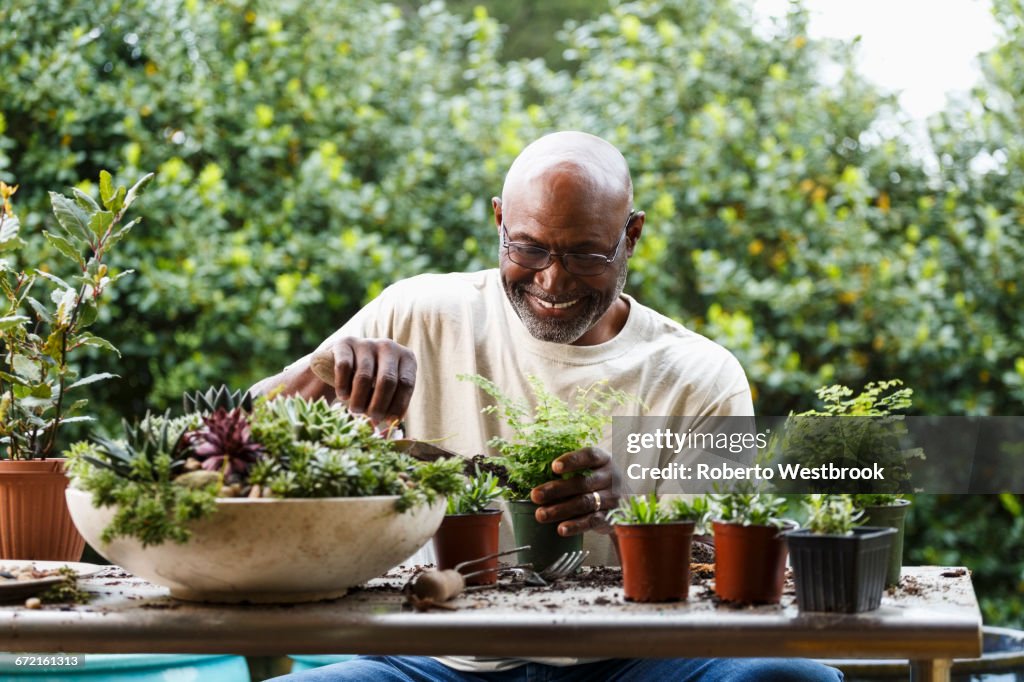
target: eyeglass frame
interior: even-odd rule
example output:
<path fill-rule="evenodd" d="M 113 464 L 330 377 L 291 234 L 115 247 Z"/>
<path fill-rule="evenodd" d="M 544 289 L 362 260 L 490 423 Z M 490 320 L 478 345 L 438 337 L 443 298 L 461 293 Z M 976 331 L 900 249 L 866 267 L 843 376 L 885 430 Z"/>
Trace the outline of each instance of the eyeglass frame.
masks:
<path fill-rule="evenodd" d="M 623 227 L 622 232 L 610 257 L 600 253 L 584 253 L 566 252 L 558 253 L 539 245 L 510 241 L 507 228 L 502 220 L 501 226 L 502 230 L 502 242 L 501 247 L 505 249 L 509 260 L 516 265 L 535 272 L 539 272 L 549 268 L 555 261 L 555 257 L 559 259 L 563 269 L 572 274 L 583 277 L 602 275 L 618 257 L 621 247 L 628 230 L 629 226 L 638 213 L 635 209 L 629 213 Z M 511 248 L 513 246 L 536 249 L 547 253 L 547 261 L 544 266 L 537 268 L 521 264 L 511 257 Z M 589 275 L 572 272 L 565 259 L 569 256 L 602 257 L 605 261 L 601 270 Z"/>

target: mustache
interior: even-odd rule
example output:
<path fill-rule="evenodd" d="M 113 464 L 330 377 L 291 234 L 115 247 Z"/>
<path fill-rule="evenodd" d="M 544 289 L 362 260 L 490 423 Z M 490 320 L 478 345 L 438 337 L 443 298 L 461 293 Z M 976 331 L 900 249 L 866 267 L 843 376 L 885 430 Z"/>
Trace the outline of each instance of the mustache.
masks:
<path fill-rule="evenodd" d="M 590 291 L 584 291 L 574 292 L 557 296 L 552 296 L 537 288 L 530 285 L 523 284 L 516 287 L 519 291 L 530 295 L 550 304 L 560 304 L 591 296 L 594 294 Z"/>

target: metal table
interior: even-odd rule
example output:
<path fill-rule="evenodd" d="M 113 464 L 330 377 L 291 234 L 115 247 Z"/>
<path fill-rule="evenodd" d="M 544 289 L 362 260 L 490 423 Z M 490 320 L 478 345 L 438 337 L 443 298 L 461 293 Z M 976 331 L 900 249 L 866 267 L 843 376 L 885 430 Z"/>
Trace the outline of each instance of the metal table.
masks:
<path fill-rule="evenodd" d="M 416 611 L 409 606 L 401 590 L 412 569 L 394 571 L 338 600 L 288 606 L 195 604 L 173 600 L 165 590 L 111 567 L 80 584 L 97 595 L 90 604 L 70 607 L 54 605 L 33 611 L 22 606 L 0 606 L 0 651 L 99 653 L 225 653 L 266 656 L 292 654 L 355 653 L 368 654 L 613 657 L 729 657 L 752 656 L 820 658 L 908 658 L 912 663 L 912 679 L 948 681 L 951 659 L 981 655 L 981 617 L 968 572 L 936 567 L 905 568 L 901 587 L 886 594 L 879 610 L 856 615 L 798 613 L 790 584 L 781 605 L 735 608 L 715 601 L 707 581 L 694 583 L 686 603 L 644 605 L 624 602 L 616 568 L 584 569 L 579 576 L 542 589 L 513 585 L 468 593 L 451 603 L 455 610 Z"/>

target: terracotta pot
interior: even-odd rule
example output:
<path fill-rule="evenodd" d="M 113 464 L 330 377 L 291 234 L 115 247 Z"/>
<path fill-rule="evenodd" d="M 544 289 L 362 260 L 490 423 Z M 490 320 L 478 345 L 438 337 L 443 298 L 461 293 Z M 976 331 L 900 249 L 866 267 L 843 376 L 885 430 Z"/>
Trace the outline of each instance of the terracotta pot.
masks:
<path fill-rule="evenodd" d="M 54 458 L 28 461 L 0 460 L 0 559 L 67 561 L 77 561 L 81 558 L 85 543 L 72 521 L 63 495 L 69 481 L 64 472 L 64 459 Z"/>
<path fill-rule="evenodd" d="M 664 602 L 684 600 L 688 597 L 690 578 L 690 553 L 694 522 L 664 524 L 615 524 L 614 529 L 618 544 L 622 566 L 624 594 L 627 601 L 648 602 Z"/>
<path fill-rule="evenodd" d="M 501 510 L 487 510 L 481 513 L 471 514 L 446 515 L 433 538 L 433 546 L 438 566 L 440 570 L 454 569 L 458 564 L 499 552 L 499 526 L 502 515 Z M 497 571 L 492 571 L 466 579 L 467 585 L 478 585 L 493 584 L 497 582 Z M 470 573 L 490 568 L 496 569 L 498 565 L 498 557 L 472 564 L 464 569 L 462 573 Z"/>
<path fill-rule="evenodd" d="M 721 599 L 749 603 L 776 603 L 780 601 L 784 581 L 787 551 L 783 530 L 775 526 L 743 525 L 717 522 L 713 523 L 716 553 L 715 574 L 715 592 Z"/>
<path fill-rule="evenodd" d="M 539 506 L 528 500 L 507 502 L 510 511 L 516 546 L 530 545 L 531 549 L 518 552 L 517 557 L 518 563 L 529 563 L 538 571 L 545 569 L 561 557 L 564 553 L 582 550 L 583 534 L 566 537 L 560 536 L 557 531 L 557 523 L 539 523 L 534 516 Z"/>

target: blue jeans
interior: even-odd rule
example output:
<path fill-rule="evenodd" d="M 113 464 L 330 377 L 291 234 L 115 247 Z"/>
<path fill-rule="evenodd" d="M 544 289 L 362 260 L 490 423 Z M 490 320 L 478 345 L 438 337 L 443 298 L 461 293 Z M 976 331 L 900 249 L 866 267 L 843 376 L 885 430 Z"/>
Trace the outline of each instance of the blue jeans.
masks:
<path fill-rule="evenodd" d="M 348 661 L 277 678 L 281 681 L 296 682 L 528 682 L 658 681 L 687 682 L 841 682 L 844 678 L 840 671 L 809 660 L 789 659 L 613 659 L 564 667 L 530 663 L 502 672 L 473 673 L 454 670 L 430 658 L 411 656 L 360 656 Z"/>

